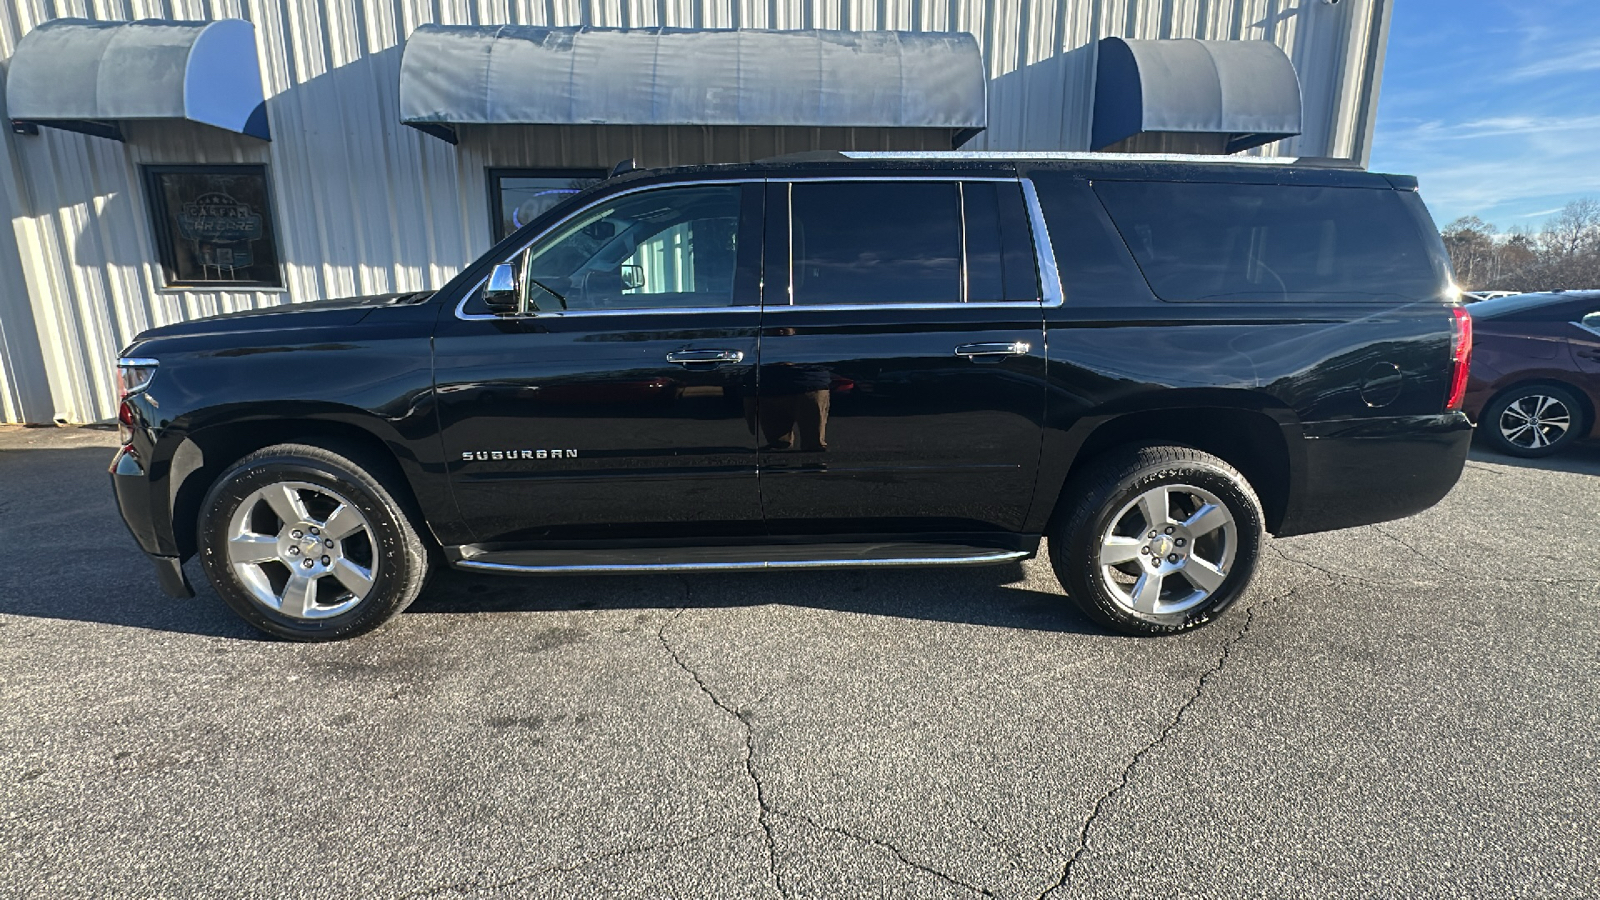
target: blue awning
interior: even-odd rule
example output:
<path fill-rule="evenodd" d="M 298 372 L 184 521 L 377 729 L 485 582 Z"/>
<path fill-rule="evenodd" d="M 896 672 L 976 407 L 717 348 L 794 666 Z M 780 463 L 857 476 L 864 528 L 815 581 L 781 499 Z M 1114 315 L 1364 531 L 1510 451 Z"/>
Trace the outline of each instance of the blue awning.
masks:
<path fill-rule="evenodd" d="M 65 18 L 44 22 L 21 38 L 10 61 L 6 87 L 7 112 L 16 124 L 48 126 L 121 139 L 119 121 L 164 119 L 189 120 L 266 140 L 270 140 L 253 26 L 240 18 L 198 22 L 147 19 L 129 22 Z"/>
<path fill-rule="evenodd" d="M 401 121 L 454 143 L 457 124 L 881 127 L 949 130 L 956 145 L 987 127 L 987 79 L 975 37 L 962 33 L 651 29 L 625 29 L 423 25 L 411 34 L 405 45 L 400 74 Z"/>
<path fill-rule="evenodd" d="M 1223 136 L 1226 152 L 1235 152 L 1302 133 L 1302 100 L 1299 79 L 1291 61 L 1278 46 L 1266 41 L 1136 40 L 1107 37 L 1099 42 L 1092 137 L 1092 148 L 1100 151 L 1139 134 L 1209 134 Z"/>

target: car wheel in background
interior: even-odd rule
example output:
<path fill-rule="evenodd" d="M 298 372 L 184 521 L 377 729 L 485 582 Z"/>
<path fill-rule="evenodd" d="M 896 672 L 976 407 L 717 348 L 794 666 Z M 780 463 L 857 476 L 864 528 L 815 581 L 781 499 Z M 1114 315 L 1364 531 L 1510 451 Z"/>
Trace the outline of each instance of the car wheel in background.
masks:
<path fill-rule="evenodd" d="M 1059 580 L 1078 609 L 1091 620 L 1118 631 L 1138 635 L 1169 634 L 1193 629 L 1214 620 L 1240 596 L 1253 577 L 1263 535 L 1263 514 L 1257 496 L 1242 475 L 1220 458 L 1191 448 L 1175 446 L 1135 446 L 1107 454 L 1069 482 L 1049 531 L 1051 560 Z"/>
<path fill-rule="evenodd" d="M 209 580 L 226 603 L 251 625 L 274 636 L 298 641 L 330 641 L 369 632 L 406 608 L 420 593 L 429 568 L 426 550 L 400 505 L 384 484 L 348 456 L 311 445 L 283 444 L 262 449 L 237 462 L 218 479 L 203 502 L 199 521 L 200 555 Z"/>
<path fill-rule="evenodd" d="M 1478 426 L 1479 432 L 1490 446 L 1503 453 L 1524 458 L 1541 457 L 1561 451 L 1586 431 L 1585 411 L 1576 394 L 1568 388 L 1550 384 L 1535 384 L 1515 388 L 1495 398 L 1485 409 Z"/>

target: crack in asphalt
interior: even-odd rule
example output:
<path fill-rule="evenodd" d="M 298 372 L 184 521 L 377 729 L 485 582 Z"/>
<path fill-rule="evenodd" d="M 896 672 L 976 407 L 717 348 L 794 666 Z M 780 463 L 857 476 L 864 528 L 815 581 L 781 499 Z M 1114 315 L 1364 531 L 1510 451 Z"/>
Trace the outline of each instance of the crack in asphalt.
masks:
<path fill-rule="evenodd" d="M 1246 619 L 1237 633 L 1224 643 L 1215 664 L 1199 676 L 1189 696 L 1178 708 L 1156 737 L 1134 753 L 1119 773 L 1117 782 L 1098 798 L 1080 829 L 1077 845 L 1064 865 L 1060 877 L 1051 885 L 1038 895 L 1038 900 L 1042 900 L 1070 886 L 1074 870 L 1088 849 L 1092 830 L 1101 817 L 1107 804 L 1127 788 L 1134 772 L 1149 754 L 1164 744 L 1182 723 L 1187 713 L 1201 698 L 1208 682 L 1224 669 L 1234 649 L 1250 632 L 1258 609 L 1286 600 L 1297 591 L 1292 589 L 1281 595 L 1264 600 L 1246 610 Z"/>
<path fill-rule="evenodd" d="M 1470 575 L 1440 564 L 1400 538 L 1373 526 L 1367 526 L 1381 535 L 1403 546 L 1410 552 L 1431 563 L 1440 571 L 1456 580 L 1468 582 L 1486 582 L 1499 584 L 1590 585 L 1595 583 L 1595 579 L 1542 578 L 1529 576 L 1515 577 L 1484 575 Z M 1424 586 L 1430 582 L 1414 579 L 1393 579 L 1386 581 L 1379 581 L 1349 572 L 1333 570 L 1301 558 L 1288 555 L 1274 543 L 1268 543 L 1267 547 L 1280 558 L 1291 564 L 1300 566 L 1323 574 L 1338 582 L 1347 580 L 1378 587 L 1393 587 L 1397 585 Z"/>
<path fill-rule="evenodd" d="M 451 893 L 465 895 L 473 892 L 496 891 L 514 887 L 540 877 L 555 873 L 570 873 L 595 863 L 651 851 L 679 849 L 699 844 L 718 836 L 729 835 L 740 837 L 753 834 L 753 830 L 718 829 L 678 841 L 624 846 L 585 856 L 577 860 L 557 863 L 502 881 L 486 882 L 480 878 L 473 878 L 399 895 L 395 900 L 415 900 Z"/>
<path fill-rule="evenodd" d="M 913 869 L 933 876 L 981 896 L 994 896 L 990 890 L 969 883 L 947 873 L 930 867 L 910 858 L 900 848 L 888 841 L 859 834 L 841 827 L 825 825 L 803 814 L 780 811 L 773 811 L 776 816 L 800 822 L 817 830 L 840 835 L 889 852 L 905 865 Z"/>
<path fill-rule="evenodd" d="M 713 705 L 733 718 L 743 728 L 745 753 L 743 762 L 747 774 L 754 785 L 759 808 L 758 822 L 765 836 L 768 854 L 768 867 L 777 893 L 784 898 L 790 897 L 778 867 L 776 843 L 770 819 L 773 811 L 767 798 L 765 787 L 755 767 L 755 740 L 754 729 L 748 718 L 729 706 L 713 692 L 698 672 L 688 665 L 666 637 L 667 630 L 684 612 L 687 607 L 691 591 L 687 580 L 682 580 L 685 596 L 685 606 L 680 608 L 661 625 L 657 635 L 660 643 L 678 667 L 688 674 Z"/>
<path fill-rule="evenodd" d="M 1429 555 L 1399 535 L 1386 530 L 1378 524 L 1373 524 L 1370 529 L 1403 547 L 1422 561 L 1432 564 L 1442 571 L 1463 581 L 1472 582 L 1487 582 L 1505 584 L 1520 584 L 1533 583 L 1550 585 L 1581 584 L 1587 585 L 1593 583 L 1594 579 L 1576 579 L 1521 577 L 1510 578 L 1502 576 L 1480 575 L 1472 575 L 1458 570 Z"/>
<path fill-rule="evenodd" d="M 1301 566 L 1326 575 L 1336 582 L 1351 580 L 1361 582 L 1365 584 L 1377 586 L 1382 583 L 1351 573 L 1339 572 L 1296 557 L 1291 557 L 1274 543 L 1269 543 L 1265 546 L 1279 557 L 1290 564 Z"/>

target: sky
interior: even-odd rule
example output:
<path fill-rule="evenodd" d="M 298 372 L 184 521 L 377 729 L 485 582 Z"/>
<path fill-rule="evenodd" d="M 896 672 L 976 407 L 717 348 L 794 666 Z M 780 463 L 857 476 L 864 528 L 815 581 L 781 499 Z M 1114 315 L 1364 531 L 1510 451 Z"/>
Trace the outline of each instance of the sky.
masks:
<path fill-rule="evenodd" d="M 1586 196 L 1600 200 L 1600 0 L 1395 0 L 1371 160 L 1372 170 L 1418 175 L 1423 196 L 1440 228 L 1462 216 L 1475 215 L 1504 231 L 1516 226 L 1536 229 L 1571 200 Z"/>

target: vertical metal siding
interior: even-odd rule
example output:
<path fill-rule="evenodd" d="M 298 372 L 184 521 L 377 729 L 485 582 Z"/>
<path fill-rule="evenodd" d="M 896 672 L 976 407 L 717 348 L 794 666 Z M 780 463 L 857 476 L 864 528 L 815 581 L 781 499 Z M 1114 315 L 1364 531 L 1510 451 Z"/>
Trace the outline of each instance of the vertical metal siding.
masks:
<path fill-rule="evenodd" d="M 49 414 L 88 422 L 114 416 L 115 397 L 108 363 L 135 334 L 146 327 L 222 312 L 340 295 L 438 287 L 490 243 L 485 167 L 604 166 L 631 155 L 650 165 L 758 157 L 810 146 L 817 134 L 804 129 L 468 128 L 455 148 L 397 122 L 397 82 L 402 40 L 423 22 L 623 26 L 965 30 L 979 38 L 990 74 L 990 129 L 967 146 L 976 149 L 1086 149 L 1093 101 L 1094 44 L 1100 37 L 1270 39 L 1288 52 L 1303 80 L 1306 134 L 1259 152 L 1361 157 L 1375 92 L 1367 56 L 1384 48 L 1372 33 L 1375 0 L 1090 0 L 92 0 L 9 0 L 0 6 L 0 64 L 28 30 L 53 17 L 210 19 L 239 16 L 254 23 L 274 142 L 266 144 L 193 125 L 133 123 L 126 144 L 48 129 L 36 137 L 0 136 L 0 215 L 11 219 L 16 254 L 0 249 L 0 417 L 9 422 Z M 260 161 L 269 164 L 285 288 L 279 291 L 164 290 L 139 172 L 142 164 Z M 931 136 L 856 128 L 842 137 L 863 148 L 925 149 Z"/>

